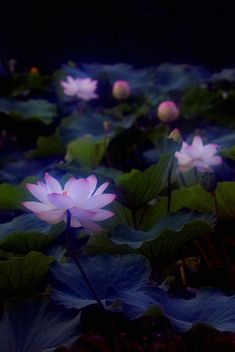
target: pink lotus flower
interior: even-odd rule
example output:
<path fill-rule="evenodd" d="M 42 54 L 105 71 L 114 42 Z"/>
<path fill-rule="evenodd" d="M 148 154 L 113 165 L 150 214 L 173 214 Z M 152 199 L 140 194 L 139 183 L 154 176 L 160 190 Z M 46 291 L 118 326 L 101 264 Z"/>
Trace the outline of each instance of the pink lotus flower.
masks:
<path fill-rule="evenodd" d="M 200 136 L 195 136 L 191 145 L 190 145 L 185 142 L 183 142 L 181 150 L 176 152 L 175 155 L 178 161 L 179 169 L 182 172 L 187 171 L 194 167 L 203 172 L 208 171 L 208 172 L 212 171 L 212 166 L 220 164 L 223 162 L 221 157 L 215 155 L 218 150 L 218 145 L 214 144 L 208 144 L 204 145 Z"/>
<path fill-rule="evenodd" d="M 98 98 L 98 95 L 94 93 L 97 87 L 98 81 L 94 80 L 90 78 L 76 78 L 76 79 L 68 75 L 67 78 L 66 76 L 67 81 L 61 81 L 60 83 L 64 90 L 64 94 L 70 96 L 75 96 L 83 100 L 87 101 Z"/>
<path fill-rule="evenodd" d="M 45 183 L 38 181 L 37 185 L 28 183 L 25 187 L 40 201 L 27 201 L 22 203 L 26 208 L 30 210 L 41 219 L 49 223 L 54 224 L 58 223 L 63 220 L 67 222 L 66 211 L 69 210 L 71 214 L 71 226 L 75 228 L 84 227 L 93 231 L 99 231 L 103 229 L 95 222 L 107 219 L 113 216 L 112 212 L 102 208 L 113 201 L 115 198 L 115 194 L 103 193 L 108 186 L 109 182 L 104 183 L 96 189 L 97 183 L 96 175 L 92 175 L 86 178 L 77 179 L 72 176 L 65 184 L 63 189 L 58 181 L 47 173 L 45 173 Z"/>

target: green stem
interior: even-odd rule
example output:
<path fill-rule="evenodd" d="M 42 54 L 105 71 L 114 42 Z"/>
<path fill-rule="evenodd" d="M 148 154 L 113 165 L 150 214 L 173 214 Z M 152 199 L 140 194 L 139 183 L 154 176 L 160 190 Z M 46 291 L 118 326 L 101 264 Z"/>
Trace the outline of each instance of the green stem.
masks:
<path fill-rule="evenodd" d="M 184 177 L 183 176 L 182 172 L 180 172 L 179 175 L 180 180 L 183 186 L 186 187 L 187 187 L 187 185 Z"/>
<path fill-rule="evenodd" d="M 211 267 L 211 265 L 210 261 L 207 256 L 204 250 L 200 244 L 199 240 L 195 240 L 195 244 L 196 244 L 199 250 L 199 252 L 201 255 L 201 256 L 204 260 L 208 267 Z"/>
<path fill-rule="evenodd" d="M 85 282 L 92 293 L 94 298 L 96 301 L 101 310 L 104 314 L 113 329 L 119 340 L 124 351 L 126 350 L 126 346 L 124 341 L 123 340 L 117 327 L 112 318 L 106 310 L 97 293 L 86 273 L 83 268 L 74 250 L 73 245 L 71 241 L 70 230 L 71 232 L 71 214 L 69 210 L 67 210 L 67 229 L 66 233 L 67 237 L 67 242 L 68 248 L 73 259 L 77 267 L 82 275 Z"/>
<path fill-rule="evenodd" d="M 211 259 L 214 260 L 215 265 L 219 265 L 218 266 L 220 265 L 220 261 L 217 255 L 214 247 L 211 242 L 210 238 L 207 237 L 206 239 L 209 250 L 211 254 Z"/>
<path fill-rule="evenodd" d="M 170 213 L 171 207 L 172 192 L 172 188 L 171 181 L 172 175 L 174 164 L 174 157 L 170 165 L 170 167 L 168 173 L 168 184 L 167 191 L 168 197 L 167 208 L 167 212 Z"/>
<path fill-rule="evenodd" d="M 185 272 L 184 260 L 180 260 L 180 268 L 179 266 L 181 281 L 182 279 L 183 287 L 186 288 L 187 286 L 187 282 Z"/>
<path fill-rule="evenodd" d="M 227 253 L 227 251 L 223 236 L 222 235 L 220 229 L 220 225 L 219 216 L 218 205 L 216 196 L 215 192 L 213 192 L 211 193 L 214 200 L 214 205 L 217 222 L 217 230 L 219 241 L 221 244 L 222 252 L 223 250 L 224 263 L 228 273 L 230 284 L 230 288 L 233 289 L 233 282 L 231 274 L 230 265 Z"/>
<path fill-rule="evenodd" d="M 108 134 L 109 133 L 108 130 L 108 126 L 105 125 L 105 122 L 104 124 L 104 145 L 105 153 L 104 151 L 105 158 L 107 163 L 110 168 L 112 167 L 112 163 L 109 155 L 108 148 L 109 137 Z"/>
<path fill-rule="evenodd" d="M 194 167 L 194 175 L 196 184 L 198 184 L 198 171 L 196 167 Z"/>

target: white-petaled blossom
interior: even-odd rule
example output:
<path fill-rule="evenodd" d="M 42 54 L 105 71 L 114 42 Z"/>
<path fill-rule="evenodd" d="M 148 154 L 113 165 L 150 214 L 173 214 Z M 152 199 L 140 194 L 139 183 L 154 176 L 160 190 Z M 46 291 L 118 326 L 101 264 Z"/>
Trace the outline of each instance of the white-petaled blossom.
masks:
<path fill-rule="evenodd" d="M 110 182 L 105 182 L 97 188 L 97 179 L 95 175 L 92 175 L 86 178 L 75 179 L 75 177 L 71 177 L 65 184 L 63 189 L 58 181 L 47 173 L 45 173 L 45 183 L 40 181 L 35 184 L 28 183 L 26 186 L 29 191 L 39 201 L 27 201 L 22 203 L 26 208 L 30 210 L 41 219 L 49 223 L 54 224 L 58 223 L 62 220 L 66 222 L 67 218 L 66 211 L 69 210 L 71 214 L 71 227 L 77 228 L 82 227 L 94 231 L 99 231 L 103 229 L 95 222 L 107 219 L 113 216 L 113 212 L 102 208 L 114 201 L 116 194 L 104 193 Z"/>
<path fill-rule="evenodd" d="M 98 96 L 95 92 L 97 88 L 98 81 L 97 80 L 93 80 L 90 78 L 72 78 L 74 77 L 68 75 L 66 78 L 66 81 L 60 81 L 60 83 L 63 88 L 64 94 L 70 96 L 79 98 L 83 100 L 87 101 L 98 98 Z"/>
<path fill-rule="evenodd" d="M 219 164 L 223 162 L 222 158 L 216 154 L 218 151 L 218 145 L 214 144 L 208 144 L 204 145 L 200 136 L 195 136 L 191 145 L 183 142 L 181 149 L 175 153 L 175 157 L 177 158 L 178 162 L 179 170 L 182 172 L 187 171 L 194 167 L 195 167 L 200 171 L 205 172 L 209 172 L 213 170 L 212 167 Z"/>

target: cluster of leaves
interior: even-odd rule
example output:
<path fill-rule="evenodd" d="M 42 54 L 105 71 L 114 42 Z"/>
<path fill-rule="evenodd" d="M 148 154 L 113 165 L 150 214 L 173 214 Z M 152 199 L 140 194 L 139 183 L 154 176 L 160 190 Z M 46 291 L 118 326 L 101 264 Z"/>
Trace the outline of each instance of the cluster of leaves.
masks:
<path fill-rule="evenodd" d="M 49 225 L 26 212 L 21 202 L 31 198 L 24 185 L 42 178 L 46 170 L 64 182 L 72 175 L 79 177 L 95 174 L 99 182 L 110 181 L 109 190 L 117 194 L 116 200 L 109 207 L 115 215 L 102 223 L 103 233 L 92 235 L 84 230 L 75 232 L 73 240 L 78 258 L 104 306 L 111 316 L 123 338 L 126 350 L 134 351 L 155 350 L 191 350 L 196 339 L 200 350 L 205 347 L 205 338 L 211 333 L 211 345 L 219 339 L 230 346 L 235 330 L 234 259 L 235 187 L 235 126 L 234 122 L 235 104 L 235 78 L 233 69 L 212 75 L 204 69 L 182 65 L 167 65 L 137 70 L 127 65 L 85 65 L 78 67 L 70 63 L 49 77 L 43 76 L 35 69 L 27 73 L 5 71 L 0 80 L 0 153 L 0 301 L 1 305 L 0 326 L 1 352 L 78 351 L 86 350 L 122 351 L 121 346 L 103 312 L 98 310 L 94 296 L 78 270 L 67 249 L 65 224 Z M 208 183 L 213 182 L 207 174 L 196 175 L 192 170 L 180 176 L 173 154 L 182 146 L 168 138 L 170 130 L 176 127 L 180 129 L 185 139 L 191 140 L 195 133 L 200 133 L 206 141 L 220 144 L 224 163 L 215 170 L 215 192 L 208 192 Z M 77 77 L 91 77 L 98 80 L 98 99 L 87 103 L 67 97 L 63 93 L 60 83 L 68 74 Z M 162 124 L 157 118 L 156 110 L 159 103 L 168 99 L 176 101 L 180 109 L 180 116 L 171 126 Z M 132 93 L 126 101 L 119 101 L 112 96 L 112 83 L 122 79 L 128 80 Z"/>

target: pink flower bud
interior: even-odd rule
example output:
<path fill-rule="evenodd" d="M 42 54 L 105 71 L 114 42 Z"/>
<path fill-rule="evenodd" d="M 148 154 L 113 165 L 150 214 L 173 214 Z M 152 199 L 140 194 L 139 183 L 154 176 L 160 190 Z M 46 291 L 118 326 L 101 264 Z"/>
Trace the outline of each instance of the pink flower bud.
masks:
<path fill-rule="evenodd" d="M 176 142 L 180 142 L 182 141 L 182 137 L 180 132 L 179 129 L 175 128 L 176 129 L 173 129 L 170 133 L 168 137 L 170 139 L 172 139 Z"/>
<path fill-rule="evenodd" d="M 177 119 L 179 115 L 179 110 L 176 105 L 173 101 L 163 101 L 158 107 L 157 114 L 159 119 L 163 122 L 168 123 L 173 121 Z"/>
<path fill-rule="evenodd" d="M 112 94 L 115 98 L 119 100 L 123 100 L 127 99 L 130 95 L 131 94 L 131 90 L 130 86 L 128 82 L 123 80 L 119 80 L 115 82 L 112 89 Z"/>
<path fill-rule="evenodd" d="M 105 134 L 107 134 L 109 132 L 109 128 L 110 122 L 108 121 L 103 121 L 103 125 Z"/>
<path fill-rule="evenodd" d="M 38 75 L 39 73 L 39 69 L 36 67 L 31 67 L 30 72 L 31 75 Z"/>

